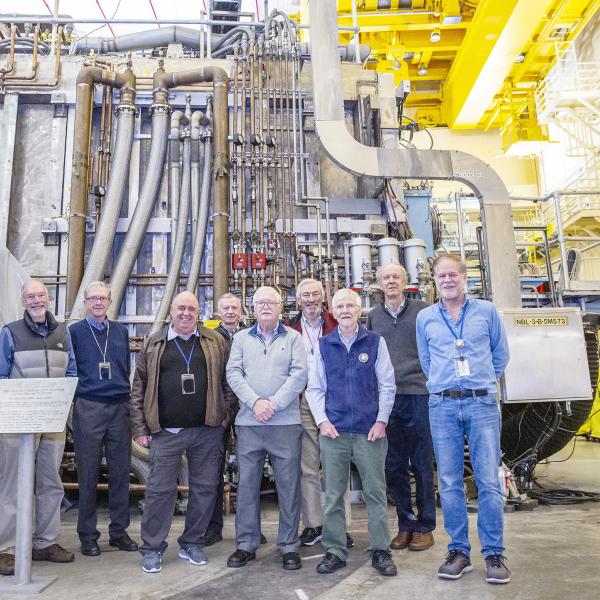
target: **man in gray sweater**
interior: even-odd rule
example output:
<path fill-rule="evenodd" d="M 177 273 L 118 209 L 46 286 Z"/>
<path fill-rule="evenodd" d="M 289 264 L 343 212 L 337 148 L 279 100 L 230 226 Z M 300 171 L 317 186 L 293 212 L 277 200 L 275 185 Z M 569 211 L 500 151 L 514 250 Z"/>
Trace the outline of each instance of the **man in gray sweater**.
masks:
<path fill-rule="evenodd" d="M 379 267 L 376 275 L 377 281 L 384 294 L 384 302 L 372 309 L 368 315 L 367 328 L 379 333 L 386 341 L 394 368 L 397 388 L 394 406 L 387 426 L 388 448 L 386 463 L 386 478 L 388 487 L 395 501 L 398 518 L 398 535 L 392 540 L 391 547 L 395 549 L 426 550 L 434 544 L 433 532 L 436 522 L 436 514 L 433 475 L 433 454 L 428 415 L 428 395 L 425 378 L 419 362 L 416 341 L 416 315 L 427 306 L 423 301 L 404 297 L 404 290 L 407 284 L 407 273 L 401 265 L 391 264 Z M 413 512 L 411 496 L 410 471 L 415 475 L 417 515 Z"/>
<path fill-rule="evenodd" d="M 277 488 L 280 513 L 277 545 L 283 556 L 283 568 L 290 571 L 301 568 L 298 531 L 300 512 L 299 496 L 302 428 L 300 416 L 299 397 L 307 382 L 307 359 L 301 335 L 280 322 L 281 296 L 272 287 L 259 287 L 254 294 L 253 303 L 257 321 L 252 328 L 240 331 L 234 337 L 227 369 L 228 383 L 240 402 L 240 408 L 235 421 L 239 470 L 236 519 L 236 550 L 228 559 L 228 567 L 242 567 L 255 558 L 255 552 L 260 543 L 260 485 L 266 453 L 270 458 Z"/>

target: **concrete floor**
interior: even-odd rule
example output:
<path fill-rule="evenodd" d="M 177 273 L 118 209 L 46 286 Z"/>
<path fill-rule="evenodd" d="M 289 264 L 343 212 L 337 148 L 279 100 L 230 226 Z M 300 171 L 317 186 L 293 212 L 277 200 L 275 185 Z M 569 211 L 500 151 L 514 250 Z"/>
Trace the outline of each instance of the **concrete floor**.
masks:
<path fill-rule="evenodd" d="M 456 582 L 439 580 L 434 574 L 445 555 L 448 538 L 443 530 L 440 513 L 435 547 L 423 553 L 394 551 L 394 558 L 400 572 L 396 578 L 384 578 L 375 573 L 365 552 L 367 541 L 366 511 L 362 505 L 353 505 L 351 532 L 356 541 L 346 568 L 328 576 L 318 575 L 314 570 L 322 551 L 321 546 L 302 549 L 303 568 L 292 573 L 281 570 L 279 555 L 272 543 L 276 539 L 277 511 L 275 502 L 265 499 L 263 506 L 263 530 L 270 543 L 259 550 L 257 560 L 242 569 L 228 569 L 224 563 L 234 548 L 233 516 L 226 518 L 224 541 L 208 549 L 209 564 L 199 568 L 177 558 L 176 538 L 182 528 L 182 517 L 175 518 L 161 573 L 149 575 L 141 572 L 141 557 L 136 553 L 124 553 L 108 547 L 106 536 L 100 539 L 103 556 L 96 558 L 84 557 L 79 553 L 75 530 L 76 510 L 64 514 L 60 543 L 77 553 L 75 563 L 64 565 L 33 563 L 33 575 L 58 575 L 58 580 L 39 596 L 45 600 L 149 600 L 168 599 L 187 600 L 205 598 L 213 600 L 252 599 L 278 600 L 315 598 L 337 600 L 373 598 L 397 598 L 481 600 L 504 598 L 535 600 L 551 600 L 572 597 L 581 600 L 597 600 L 600 596 L 600 502 L 564 507 L 540 507 L 532 512 L 519 512 L 506 515 L 506 538 L 508 565 L 512 572 L 512 582 L 506 586 L 491 586 L 485 583 L 483 565 L 476 536 L 476 515 L 470 515 L 474 571 Z M 600 492 L 600 445 L 579 440 L 571 460 L 538 466 L 537 473 L 544 485 L 569 487 Z M 139 539 L 141 516 L 134 511 L 130 533 L 135 539 Z M 101 510 L 100 530 L 106 535 L 107 522 L 106 512 Z M 562 460 L 571 452 L 569 446 L 551 460 Z M 0 595 L 0 600 L 12 600 L 23 596 Z M 391 523 L 395 523 L 393 509 L 389 508 Z"/>

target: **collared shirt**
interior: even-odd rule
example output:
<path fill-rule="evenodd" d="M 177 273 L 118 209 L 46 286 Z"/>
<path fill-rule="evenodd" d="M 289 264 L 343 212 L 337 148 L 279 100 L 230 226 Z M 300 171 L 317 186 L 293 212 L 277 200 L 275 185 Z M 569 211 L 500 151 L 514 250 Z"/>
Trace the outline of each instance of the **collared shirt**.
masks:
<path fill-rule="evenodd" d="M 487 389 L 490 394 L 496 394 L 496 382 L 503 372 L 509 360 L 509 350 L 505 331 L 496 307 L 489 301 L 466 298 L 455 322 L 441 301 L 421 311 L 417 317 L 417 342 L 420 363 L 427 380 L 428 392 L 435 394 L 448 389 Z M 455 370 L 455 360 L 457 353 L 454 341 L 458 338 L 464 339 L 464 347 L 460 352 L 468 361 L 470 376 L 458 376 Z M 450 332 L 449 325 L 455 333 Z"/>
<path fill-rule="evenodd" d="M 403 299 L 397 310 L 398 311 L 393 311 L 388 305 L 384 303 L 385 310 L 394 318 L 397 319 L 399 314 L 401 313 L 405 305 L 406 301 L 404 297 L 403 298 Z"/>
<path fill-rule="evenodd" d="M 380 337 L 379 342 L 377 359 L 375 365 L 375 371 L 378 383 L 379 405 L 377 420 L 387 424 L 389 416 L 394 405 L 396 389 L 394 370 L 384 337 Z M 314 362 L 314 368 L 309 370 L 309 378 L 306 395 L 317 426 L 328 420 L 325 408 L 325 402 L 327 387 L 327 380 L 323 360 L 320 354 Z M 357 324 L 356 330 L 350 340 L 346 340 L 338 328 L 331 335 L 337 335 L 348 351 L 357 338 L 359 328 Z"/>
<path fill-rule="evenodd" d="M 274 328 L 266 335 L 263 332 L 260 325 L 257 320 L 256 327 L 257 325 L 256 331 L 257 335 L 262 339 L 265 344 L 268 344 L 271 340 L 276 335 L 279 323 L 279 320 Z"/>
<path fill-rule="evenodd" d="M 226 332 L 230 341 L 233 340 L 233 336 L 241 329 L 238 322 L 238 325 L 232 330 L 225 326 L 223 322 L 221 320 L 221 325 L 222 329 Z"/>
<path fill-rule="evenodd" d="M 315 325 L 313 325 L 302 315 L 301 319 L 302 329 L 301 333 L 306 351 L 307 355 L 309 368 L 311 368 L 315 357 L 319 352 L 319 339 L 322 334 L 322 329 L 324 321 L 322 317 L 320 317 Z"/>
<path fill-rule="evenodd" d="M 86 321 L 87 321 L 89 325 L 93 327 L 99 331 L 103 331 L 107 326 L 108 324 L 108 320 L 107 316 L 102 322 L 99 322 L 92 317 L 89 313 L 86 317 Z"/>
<path fill-rule="evenodd" d="M 197 329 L 193 332 L 187 335 L 179 334 L 174 330 L 172 323 L 169 326 L 167 334 L 167 341 L 170 341 L 178 337 L 186 341 L 190 339 L 194 333 L 198 338 L 199 334 Z M 164 428 L 171 433 L 176 434 L 180 432 L 184 428 Z"/>

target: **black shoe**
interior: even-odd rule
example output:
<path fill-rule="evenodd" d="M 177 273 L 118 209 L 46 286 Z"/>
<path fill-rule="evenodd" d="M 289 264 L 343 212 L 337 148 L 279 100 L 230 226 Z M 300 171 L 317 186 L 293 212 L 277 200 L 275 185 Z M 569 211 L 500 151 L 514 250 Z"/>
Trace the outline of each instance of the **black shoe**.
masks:
<path fill-rule="evenodd" d="M 316 568 L 316 572 L 323 574 L 329 574 L 333 572 L 338 569 L 342 568 L 346 566 L 346 561 L 342 560 L 336 555 L 330 552 L 326 552 L 323 558 Z"/>
<path fill-rule="evenodd" d="M 349 549 L 354 547 L 354 541 L 350 534 L 346 533 L 346 548 Z"/>
<path fill-rule="evenodd" d="M 109 546 L 116 547 L 120 550 L 133 552 L 138 550 L 138 544 L 132 540 L 125 531 L 120 537 L 116 538 L 111 538 L 109 541 Z"/>
<path fill-rule="evenodd" d="M 223 539 L 221 532 L 215 531 L 207 531 L 204 536 L 203 535 L 199 541 L 199 545 L 206 547 L 211 546 L 218 542 L 222 541 Z"/>
<path fill-rule="evenodd" d="M 81 540 L 81 553 L 86 556 L 100 556 L 101 552 L 100 548 L 96 540 Z"/>
<path fill-rule="evenodd" d="M 381 575 L 388 576 L 393 576 L 397 575 L 397 570 L 389 552 L 382 550 L 374 550 L 372 557 L 372 565 Z"/>
<path fill-rule="evenodd" d="M 254 552 L 249 552 L 241 549 L 237 549 L 228 559 L 227 566 L 233 568 L 237 568 L 245 566 L 249 561 L 254 560 L 256 556 Z"/>
<path fill-rule="evenodd" d="M 267 544 L 268 542 L 267 538 L 264 536 L 262 532 L 260 534 L 260 544 L 263 545 Z"/>
<path fill-rule="evenodd" d="M 312 546 L 321 541 L 322 537 L 322 528 L 323 527 L 319 526 L 314 528 L 305 528 L 301 534 L 299 538 L 302 546 Z"/>
<path fill-rule="evenodd" d="M 302 565 L 299 553 L 295 552 L 289 552 L 283 554 L 282 558 L 283 562 L 283 569 L 288 570 L 294 570 L 301 569 Z"/>

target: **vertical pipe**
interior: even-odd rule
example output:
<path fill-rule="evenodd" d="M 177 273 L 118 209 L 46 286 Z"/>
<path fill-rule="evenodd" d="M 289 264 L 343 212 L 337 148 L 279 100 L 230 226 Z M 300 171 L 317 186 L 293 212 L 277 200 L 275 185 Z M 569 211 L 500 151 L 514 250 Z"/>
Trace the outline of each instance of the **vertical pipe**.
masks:
<path fill-rule="evenodd" d="M 20 435 L 19 446 L 19 460 L 17 480 L 17 500 L 15 574 L 15 582 L 17 586 L 31 583 L 31 562 L 33 527 L 33 507 L 35 464 L 35 434 L 28 433 Z"/>
<path fill-rule="evenodd" d="M 568 264 L 565 243 L 564 229 L 560 209 L 560 201 L 558 192 L 555 191 L 552 195 L 553 204 L 557 223 L 558 237 L 561 265 L 561 282 L 563 291 L 568 291 L 569 289 Z"/>
<path fill-rule="evenodd" d="M 545 252 L 545 261 L 547 273 L 548 281 L 549 288 L 552 300 L 552 306 L 558 306 L 558 299 L 552 269 L 552 265 L 547 229 L 544 228 L 542 232 L 544 246 Z"/>
<path fill-rule="evenodd" d="M 462 219 L 462 191 L 455 192 L 455 201 L 457 221 L 457 230 L 459 247 L 461 259 L 464 263 L 465 259 L 464 238 L 463 234 Z"/>
<path fill-rule="evenodd" d="M 358 27 L 357 10 L 356 0 L 352 0 L 352 24 L 355 29 L 353 35 L 353 41 L 355 52 L 355 62 L 361 64 L 360 53 L 360 48 Z"/>
<path fill-rule="evenodd" d="M 210 22 L 207 26 L 207 30 L 206 39 L 207 40 L 206 47 L 206 55 L 207 59 L 212 58 L 212 25 Z M 206 4 L 207 18 L 208 22 L 212 20 L 212 0 L 207 0 Z"/>

